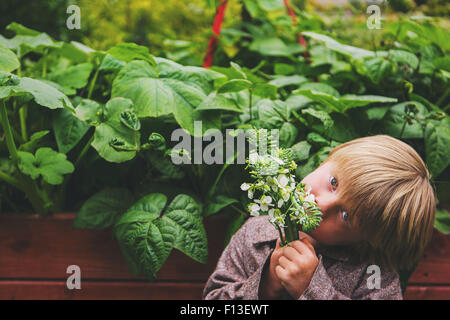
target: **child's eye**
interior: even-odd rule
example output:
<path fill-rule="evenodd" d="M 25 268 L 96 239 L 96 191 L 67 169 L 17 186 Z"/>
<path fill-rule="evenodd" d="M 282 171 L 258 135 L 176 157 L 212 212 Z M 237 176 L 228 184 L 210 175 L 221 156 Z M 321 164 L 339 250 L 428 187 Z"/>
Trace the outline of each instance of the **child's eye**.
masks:
<path fill-rule="evenodd" d="M 348 220 L 348 213 L 346 211 L 342 211 L 341 214 L 344 221 L 347 222 Z"/>
<path fill-rule="evenodd" d="M 334 190 L 335 189 L 336 189 L 338 185 L 338 182 L 336 178 L 332 176 L 330 179 L 330 182 Z"/>

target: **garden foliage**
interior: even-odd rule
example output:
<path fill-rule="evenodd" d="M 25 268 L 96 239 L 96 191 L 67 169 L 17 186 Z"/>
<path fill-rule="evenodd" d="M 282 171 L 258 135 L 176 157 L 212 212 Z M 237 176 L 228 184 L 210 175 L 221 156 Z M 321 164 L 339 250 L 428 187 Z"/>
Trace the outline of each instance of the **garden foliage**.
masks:
<path fill-rule="evenodd" d="M 209 69 L 183 65 L 169 59 L 155 56 L 145 47 L 132 43 L 119 43 L 102 52 L 76 42 L 60 42 L 43 33 L 12 22 L 6 29 L 16 34 L 11 38 L 0 36 L 0 149 L 1 211 L 32 211 L 42 214 L 78 209 L 75 227 L 96 229 L 112 227 L 121 249 L 133 272 L 153 279 L 174 247 L 198 262 L 207 262 L 207 239 L 202 220 L 229 207 L 230 222 L 228 237 L 244 222 L 248 201 L 238 188 L 247 178 L 243 165 L 219 164 L 174 165 L 171 160 L 175 142 L 170 140 L 173 129 L 182 128 L 194 136 L 194 121 L 202 121 L 204 134 L 209 129 L 263 128 L 280 130 L 280 145 L 291 150 L 298 166 L 296 176 L 302 178 L 317 167 L 333 147 L 358 137 L 377 134 L 387 134 L 411 144 L 426 161 L 440 202 L 448 203 L 450 148 L 449 87 L 450 64 L 448 33 L 428 22 L 405 20 L 389 25 L 383 45 L 375 50 L 362 49 L 341 43 L 323 32 L 317 19 L 304 16 L 299 28 L 308 23 L 310 31 L 303 34 L 309 43 L 306 48 L 297 43 L 296 30 L 285 17 L 271 15 L 271 8 L 266 8 L 257 2 L 246 1 L 246 8 L 257 22 L 246 22 L 227 29 L 219 45 L 218 65 Z M 435 226 L 444 233 L 449 231 L 448 218 L 439 211 Z M 222 53 L 234 52 L 233 63 Z"/>

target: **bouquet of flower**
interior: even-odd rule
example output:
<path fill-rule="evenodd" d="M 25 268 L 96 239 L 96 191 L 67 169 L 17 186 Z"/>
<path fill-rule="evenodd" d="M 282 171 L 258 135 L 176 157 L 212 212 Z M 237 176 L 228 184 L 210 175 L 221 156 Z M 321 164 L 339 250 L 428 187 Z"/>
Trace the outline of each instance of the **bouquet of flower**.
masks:
<path fill-rule="evenodd" d="M 278 148 L 270 154 L 259 155 L 257 152 L 250 152 L 249 157 L 246 161 L 248 164 L 246 168 L 254 179 L 254 183 L 243 183 L 240 190 L 247 191 L 249 199 L 254 201 L 247 207 L 251 216 L 259 216 L 262 212 L 268 214 L 268 218 L 278 231 L 280 235 L 281 245 L 285 245 L 292 241 L 299 239 L 299 230 L 306 232 L 316 229 L 322 220 L 320 210 L 315 201 L 314 195 L 310 193 L 311 189 L 305 190 L 305 184 L 301 183 L 297 183 L 294 173 L 297 166 L 293 159 L 292 149 L 287 149 Z"/>

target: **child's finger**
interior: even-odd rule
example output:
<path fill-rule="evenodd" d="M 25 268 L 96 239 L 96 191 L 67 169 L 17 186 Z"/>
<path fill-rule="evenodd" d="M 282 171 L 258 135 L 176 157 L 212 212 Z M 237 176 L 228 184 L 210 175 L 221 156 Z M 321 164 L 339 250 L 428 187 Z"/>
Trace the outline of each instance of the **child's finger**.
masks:
<path fill-rule="evenodd" d="M 314 255 L 316 255 L 315 250 L 313 246 L 306 237 L 301 240 L 304 244 L 308 245 L 307 246 Z"/>
<path fill-rule="evenodd" d="M 312 252 L 310 248 L 304 241 L 296 240 L 298 241 L 291 242 L 291 246 L 297 250 L 300 254 L 305 255 L 310 255 L 313 253 L 315 254 L 313 250 Z"/>

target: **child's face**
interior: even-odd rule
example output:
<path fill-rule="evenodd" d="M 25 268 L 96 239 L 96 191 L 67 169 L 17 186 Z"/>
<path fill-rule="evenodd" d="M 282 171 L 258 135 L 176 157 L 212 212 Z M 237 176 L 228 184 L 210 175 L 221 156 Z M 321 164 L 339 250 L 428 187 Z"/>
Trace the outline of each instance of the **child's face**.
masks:
<path fill-rule="evenodd" d="M 307 188 L 311 186 L 311 192 L 315 197 L 317 203 L 323 214 L 323 220 L 320 225 L 316 230 L 309 232 L 312 237 L 320 243 L 327 245 L 345 245 L 360 242 L 363 238 L 359 230 L 351 225 L 347 220 L 346 204 L 338 197 L 339 183 L 337 176 L 339 175 L 339 169 L 333 162 L 329 161 L 318 168 L 303 179 L 302 182 L 305 183 Z"/>

